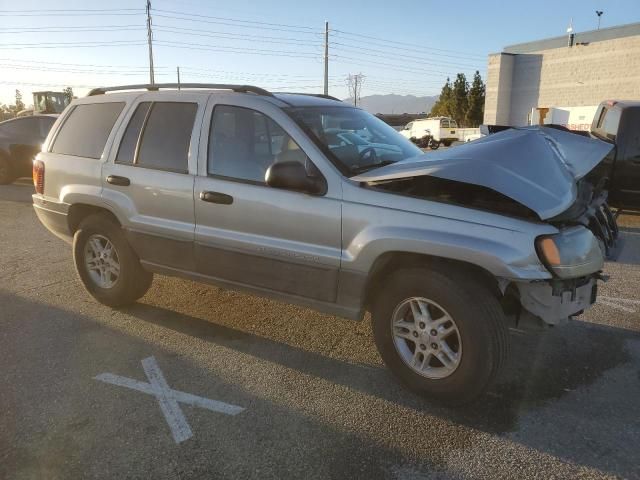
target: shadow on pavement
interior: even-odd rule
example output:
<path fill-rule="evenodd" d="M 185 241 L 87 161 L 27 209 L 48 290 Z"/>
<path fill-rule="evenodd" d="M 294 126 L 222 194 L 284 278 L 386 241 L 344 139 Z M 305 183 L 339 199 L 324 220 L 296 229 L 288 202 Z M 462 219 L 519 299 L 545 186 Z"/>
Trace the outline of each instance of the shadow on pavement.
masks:
<path fill-rule="evenodd" d="M 144 321 L 202 339 L 339 384 L 347 386 L 368 394 L 411 408 L 430 412 L 487 432 L 502 433 L 515 429 L 519 412 L 551 400 L 559 398 L 568 392 L 592 383 L 605 371 L 628 361 L 623 344 L 629 337 L 629 331 L 607 327 L 597 328 L 575 322 L 571 325 L 534 334 L 512 334 L 512 356 L 510 365 L 500 381 L 488 394 L 473 404 L 466 407 L 453 409 L 437 406 L 403 389 L 399 390 L 395 380 L 387 369 L 348 363 L 199 318 L 179 313 L 151 305 L 137 304 L 125 311 Z"/>
<path fill-rule="evenodd" d="M 24 299 L 0 290 L 1 315 L 0 360 L 2 367 L 2 387 L 0 391 L 0 478 L 380 478 L 391 478 L 397 465 L 409 465 L 420 475 L 443 471 L 436 455 L 425 455 L 418 464 L 399 449 L 386 448 L 368 437 L 334 427 L 313 416 L 256 395 L 224 380 L 212 369 L 142 339 L 105 326 L 83 315 Z M 241 414 L 231 417 L 184 405 L 183 411 L 194 433 L 192 438 L 178 445 L 174 443 L 157 401 L 153 396 L 93 380 L 96 375 L 107 372 L 145 381 L 141 360 L 151 355 L 155 356 L 171 388 L 246 407 Z M 230 340 L 247 338 L 187 321 L 189 330 L 200 335 Z M 182 318 L 169 319 L 171 312 L 136 308 L 141 315 L 161 316 L 165 325 L 186 320 Z M 455 474 L 447 473 L 446 478 L 456 478 Z"/>

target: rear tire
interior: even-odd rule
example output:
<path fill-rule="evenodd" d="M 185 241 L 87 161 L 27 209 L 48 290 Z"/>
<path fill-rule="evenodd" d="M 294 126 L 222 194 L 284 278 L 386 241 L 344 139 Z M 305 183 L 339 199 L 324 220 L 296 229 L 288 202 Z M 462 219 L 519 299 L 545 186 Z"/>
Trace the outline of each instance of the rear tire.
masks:
<path fill-rule="evenodd" d="M 14 170 L 9 158 L 3 155 L 0 155 L 0 185 L 7 185 L 13 183 L 17 178 L 15 174 Z"/>
<path fill-rule="evenodd" d="M 385 287 L 373 305 L 372 320 L 375 342 L 384 362 L 397 377 L 413 391 L 451 406 L 464 404 L 473 401 L 492 384 L 507 359 L 509 352 L 509 335 L 506 321 L 498 300 L 490 290 L 468 272 L 435 266 L 431 268 L 409 268 L 396 271 L 388 279 Z M 414 312 L 413 307 L 405 307 L 410 299 L 418 305 L 427 305 L 428 316 L 422 317 L 421 308 Z M 438 322 L 446 317 L 452 319 L 438 326 Z M 445 362 L 438 360 L 446 352 Z M 444 316 L 440 316 L 439 311 L 444 312 Z"/>
<path fill-rule="evenodd" d="M 153 274 L 143 269 L 136 254 L 128 243 L 121 228 L 115 221 L 103 214 L 93 214 L 83 220 L 74 235 L 73 244 L 73 254 L 76 270 L 86 290 L 99 302 L 111 307 L 120 307 L 133 303 L 144 295 L 152 284 Z"/>

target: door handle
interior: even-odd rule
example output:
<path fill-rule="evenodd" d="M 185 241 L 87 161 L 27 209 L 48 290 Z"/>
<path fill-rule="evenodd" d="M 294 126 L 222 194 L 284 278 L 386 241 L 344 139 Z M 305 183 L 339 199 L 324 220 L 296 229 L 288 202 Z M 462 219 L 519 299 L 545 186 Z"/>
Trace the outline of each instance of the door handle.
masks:
<path fill-rule="evenodd" d="M 202 191 L 199 196 L 202 201 L 226 205 L 229 205 L 233 203 L 233 197 L 224 193 L 208 191 Z"/>
<path fill-rule="evenodd" d="M 130 179 L 125 177 L 113 175 L 109 175 L 106 180 L 110 184 L 120 186 L 129 186 L 130 184 Z"/>

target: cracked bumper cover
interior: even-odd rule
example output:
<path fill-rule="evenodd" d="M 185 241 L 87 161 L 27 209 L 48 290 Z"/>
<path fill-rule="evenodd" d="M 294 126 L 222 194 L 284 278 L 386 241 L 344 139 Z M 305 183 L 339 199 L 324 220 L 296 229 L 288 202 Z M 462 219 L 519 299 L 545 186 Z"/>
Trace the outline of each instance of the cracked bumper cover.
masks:
<path fill-rule="evenodd" d="M 575 315 L 590 307 L 595 302 L 597 294 L 597 281 L 596 277 L 590 277 L 583 285 L 558 288 L 547 282 L 518 282 L 517 286 L 520 293 L 520 299 L 522 307 L 548 324 L 553 325 L 566 321 L 570 316 Z"/>

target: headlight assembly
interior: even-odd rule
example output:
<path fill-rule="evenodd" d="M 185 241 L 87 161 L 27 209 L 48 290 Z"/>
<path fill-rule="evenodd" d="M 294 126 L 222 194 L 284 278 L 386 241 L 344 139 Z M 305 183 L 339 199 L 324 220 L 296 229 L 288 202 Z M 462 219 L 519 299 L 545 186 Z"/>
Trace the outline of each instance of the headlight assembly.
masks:
<path fill-rule="evenodd" d="M 584 276 L 601 270 L 604 265 L 604 257 L 598 241 L 591 231 L 581 225 L 563 230 L 559 234 L 537 237 L 536 242 L 536 249 L 539 257 L 551 272 L 562 278 L 574 278 Z"/>

